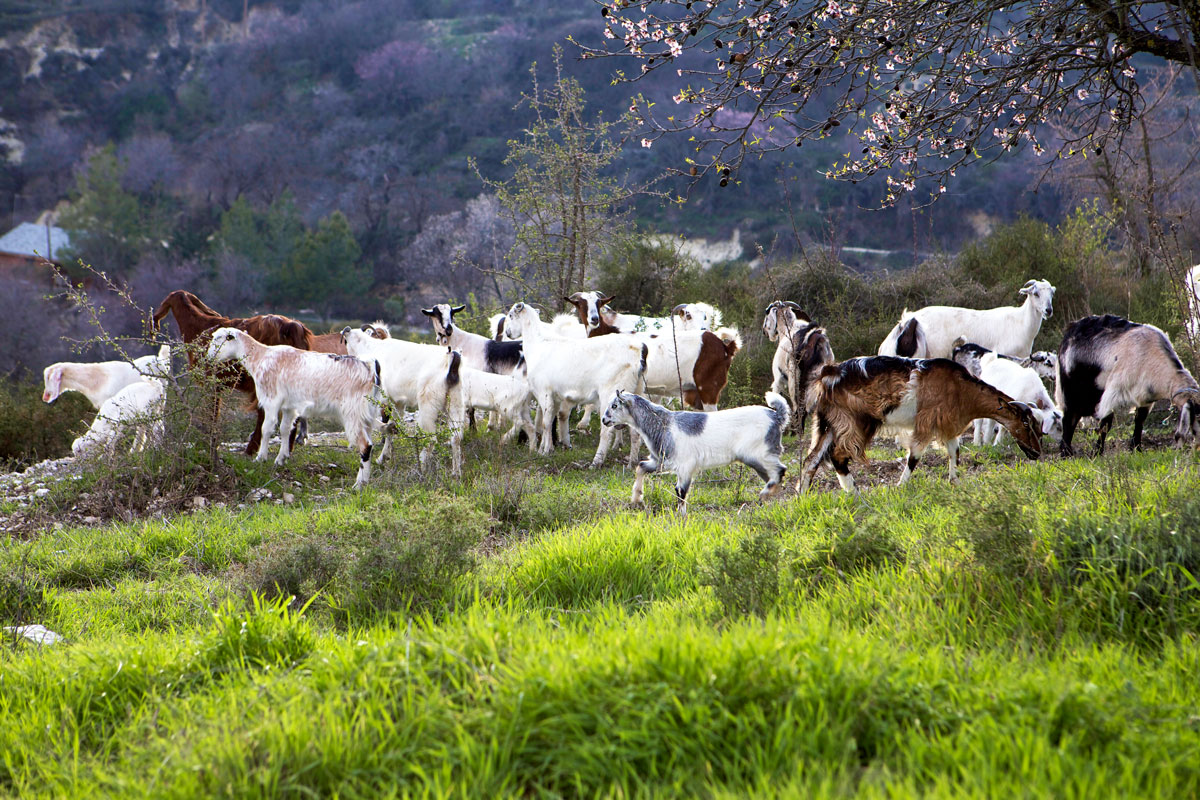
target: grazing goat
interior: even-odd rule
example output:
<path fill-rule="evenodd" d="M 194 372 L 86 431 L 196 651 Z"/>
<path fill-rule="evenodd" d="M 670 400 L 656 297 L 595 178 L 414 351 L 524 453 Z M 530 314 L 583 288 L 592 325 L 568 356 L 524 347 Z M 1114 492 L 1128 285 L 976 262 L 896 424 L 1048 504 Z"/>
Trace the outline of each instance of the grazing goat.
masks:
<path fill-rule="evenodd" d="M 955 338 L 960 337 L 1006 355 L 1024 358 L 1030 355 L 1033 342 L 1044 320 L 1052 316 L 1055 287 L 1043 280 L 1030 280 L 1019 291 L 1026 299 L 1020 307 L 1004 307 L 982 310 L 943 306 L 930 306 L 911 313 L 906 310 L 879 348 L 880 355 L 926 358 L 950 358 Z"/>
<path fill-rule="evenodd" d="M 638 395 L 618 390 L 601 417 L 604 426 L 627 425 L 643 439 L 650 452 L 650 458 L 637 464 L 631 499 L 632 504 L 642 503 L 644 476 L 656 472 L 673 472 L 677 477 L 675 492 L 680 508 L 686 513 L 687 495 L 694 476 L 704 470 L 738 461 L 752 468 L 766 482 L 759 498 L 764 499 L 778 492 L 786 469 L 779 458 L 782 453 L 782 433 L 788 423 L 789 406 L 782 396 L 774 392 L 766 392 L 766 406 L 751 406 L 704 413 L 671 411 Z"/>
<path fill-rule="evenodd" d="M 103 402 L 88 431 L 72 442 L 72 454 L 77 457 L 104 452 L 110 454 L 123 432 L 132 428 L 134 436 L 130 452 L 141 451 L 149 441 L 160 439 L 163 431 L 162 413 L 165 390 L 163 379 L 148 378 L 128 385 Z"/>
<path fill-rule="evenodd" d="M 126 386 L 143 381 L 147 376 L 162 377 L 170 372 L 170 345 L 163 345 L 157 355 L 139 357 L 131 362 L 113 361 L 90 363 L 68 362 L 58 362 L 45 368 L 43 373 L 44 381 L 43 401 L 52 405 L 64 391 L 76 391 L 84 395 L 94 408 L 100 408 L 104 402 L 115 395 Z"/>
<path fill-rule="evenodd" d="M 959 436 L 970 421 L 981 417 L 995 419 L 1009 429 L 1025 454 L 1035 460 L 1041 452 L 1038 424 L 1027 405 L 1017 402 L 971 375 L 964 367 L 946 359 L 918 360 L 885 356 L 855 358 L 838 364 L 827 365 L 810 390 L 808 401 L 817 418 L 798 488 L 808 489 L 822 464 L 832 462 L 843 490 L 853 493 L 856 484 L 848 469 L 852 461 L 865 461 L 867 448 L 878 431 L 898 433 L 907 441 L 907 460 L 898 484 L 906 483 L 927 447 L 936 440 L 947 448 L 950 480 L 955 480 Z"/>
<path fill-rule="evenodd" d="M 134 361 L 141 371 L 140 379 L 124 386 L 101 402 L 97 415 L 86 433 L 72 442 L 72 453 L 78 457 L 102 450 L 111 453 L 123 432 L 131 428 L 135 431 L 130 452 L 141 450 L 152 440 L 160 440 L 164 429 L 162 414 L 165 395 L 165 379 L 170 377 L 170 348 L 163 344 L 157 356 L 145 356 Z"/>
<path fill-rule="evenodd" d="M 816 323 L 807 322 L 802 325 L 798 324 L 791 336 L 793 345 L 789 348 L 792 355 L 792 362 L 789 368 L 789 391 L 794 398 L 792 424 L 798 436 L 802 436 L 808 414 L 807 395 L 810 387 L 820 376 L 825 365 L 832 363 L 836 360 L 824 328 L 819 327 Z"/>
<path fill-rule="evenodd" d="M 1056 407 L 1036 371 L 1008 358 L 995 353 L 985 353 L 980 360 L 980 371 L 977 377 L 1015 400 L 1028 404 L 1035 418 L 1039 420 L 1041 433 L 1056 438 L 1061 438 L 1062 414 Z M 990 419 L 975 419 L 973 444 L 989 443 L 999 446 L 1003 439 L 1003 428 Z"/>
<path fill-rule="evenodd" d="M 437 432 L 437 421 L 443 410 L 448 411 L 453 475 L 462 474 L 462 431 L 458 424 L 463 400 L 458 372 L 461 356 L 451 356 L 449 348 L 389 338 L 375 338 L 372 330 L 375 326 L 365 325 L 358 329 L 345 327 L 342 332 L 350 355 L 379 363 L 381 384 L 384 394 L 400 409 L 407 405 L 417 408 L 416 423 L 420 430 L 432 436 Z M 378 458 L 380 464 L 391 454 L 394 425 L 390 422 L 385 428 L 384 443 Z M 432 438 L 420 454 L 420 462 L 423 467 L 429 463 L 436 443 Z"/>
<path fill-rule="evenodd" d="M 1047 351 L 1037 351 L 1025 358 L 1019 358 L 999 353 L 972 342 L 968 342 L 960 336 L 953 344 L 950 358 L 968 369 L 972 375 L 979 376 L 982 358 L 989 354 L 994 354 L 998 357 L 1031 369 L 1042 379 L 1053 381 L 1057 364 L 1057 354 Z"/>
<path fill-rule="evenodd" d="M 1106 437 L 1118 409 L 1135 409 L 1135 423 L 1130 448 L 1140 449 L 1143 426 L 1153 401 L 1168 400 L 1180 409 L 1180 418 L 1175 431 L 1176 442 L 1191 439 L 1200 446 L 1200 389 L 1190 372 L 1184 367 L 1165 332 L 1151 325 L 1135 323 L 1114 315 L 1084 317 L 1068 325 L 1059 349 L 1055 399 L 1063 414 L 1062 455 L 1073 455 L 1072 441 L 1077 424 L 1084 417 L 1095 417 L 1099 422 L 1096 455 L 1102 454 Z"/>
<path fill-rule="evenodd" d="M 636 391 L 640 388 L 646 369 L 647 346 L 636 338 L 609 336 L 579 340 L 547 337 L 537 309 L 519 301 L 507 312 L 506 331 L 524 340 L 529 384 L 538 404 L 541 429 L 540 452 L 547 456 L 553 448 L 552 427 L 557 417 L 559 442 L 569 447 L 569 435 L 565 410 L 572 404 L 600 404 L 619 390 Z M 592 462 L 593 467 L 602 466 L 611 444 L 613 429 L 605 427 L 601 430 L 598 448 Z M 635 439 L 631 445 L 630 466 L 635 462 L 638 443 Z"/>
<path fill-rule="evenodd" d="M 206 345 L 205 335 L 218 327 L 232 327 L 245 331 L 258 342 L 267 345 L 287 345 L 304 350 L 312 349 L 313 336 L 310 330 L 300 322 L 278 315 L 260 315 L 248 318 L 227 318 L 208 307 L 193 294 L 184 290 L 176 290 L 167 295 L 152 316 L 152 329 L 157 330 L 162 319 L 169 313 L 173 313 L 185 344 L 191 345 L 199 339 L 198 346 L 188 348 L 189 365 L 195 366 L 198 354 Z M 244 394 L 250 407 L 257 408 L 258 416 L 254 430 L 245 448 L 246 455 L 258 451 L 261 440 L 261 431 L 264 420 L 262 406 L 257 403 L 253 381 L 243 369 L 217 373 L 221 380 Z M 219 414 L 219 394 L 213 401 L 212 417 L 214 425 Z M 301 421 L 299 432 L 305 431 L 305 425 Z"/>
<path fill-rule="evenodd" d="M 281 431 L 289 431 L 296 418 L 312 414 L 333 415 L 341 422 L 349 444 L 358 450 L 360 462 L 355 484 L 356 489 L 362 488 L 370 478 L 371 437 L 379 416 L 380 389 L 378 361 L 373 365 L 352 356 L 315 353 L 284 345 L 263 345 L 242 329 L 223 326 L 212 333 L 206 356 L 215 363 L 237 360 L 255 381 L 257 401 L 264 413 L 263 432 L 255 460 L 261 461 L 267 458 L 270 437 L 278 418 L 282 417 Z M 281 465 L 290 455 L 289 437 L 281 434 L 281 445 L 274 464 Z"/>

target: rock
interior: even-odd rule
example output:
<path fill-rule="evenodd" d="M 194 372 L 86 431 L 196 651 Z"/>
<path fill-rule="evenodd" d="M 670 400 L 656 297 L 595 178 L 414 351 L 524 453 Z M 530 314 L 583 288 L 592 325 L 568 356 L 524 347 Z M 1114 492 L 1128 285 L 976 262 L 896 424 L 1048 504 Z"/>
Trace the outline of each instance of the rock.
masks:
<path fill-rule="evenodd" d="M 325 475 L 320 475 L 319 478 L 320 482 L 325 483 L 329 482 L 330 478 L 329 477 Z"/>
<path fill-rule="evenodd" d="M 34 496 L 39 498 L 48 496 L 50 493 L 50 489 L 42 487 L 35 490 Z"/>
<path fill-rule="evenodd" d="M 208 504 L 207 499 L 202 496 L 196 496 L 192 498 L 191 505 L 197 510 L 205 508 Z"/>
<path fill-rule="evenodd" d="M 295 498 L 294 494 L 288 493 L 284 493 L 282 497 L 282 501 L 287 504 L 291 504 L 295 502 Z"/>
<path fill-rule="evenodd" d="M 33 625 L 3 627 L 4 631 L 10 632 L 42 646 L 55 644 L 65 639 L 61 635 L 39 624 L 31 624 Z"/>
<path fill-rule="evenodd" d="M 273 493 L 269 489 L 263 488 L 254 489 L 250 494 L 250 500 L 254 502 L 270 499 L 273 497 Z"/>
<path fill-rule="evenodd" d="M 96 524 L 100 522 L 100 517 L 90 515 L 83 517 L 83 523 L 89 525 Z"/>

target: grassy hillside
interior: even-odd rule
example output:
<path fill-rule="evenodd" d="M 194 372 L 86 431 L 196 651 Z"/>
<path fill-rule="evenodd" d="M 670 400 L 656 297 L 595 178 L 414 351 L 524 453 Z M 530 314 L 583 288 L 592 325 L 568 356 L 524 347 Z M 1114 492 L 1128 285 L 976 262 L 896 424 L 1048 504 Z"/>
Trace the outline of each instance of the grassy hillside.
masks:
<path fill-rule="evenodd" d="M 747 469 L 714 470 L 693 488 L 690 515 L 675 516 L 669 477 L 648 484 L 649 512 L 627 507 L 631 476 L 621 465 L 587 471 L 595 434 L 548 461 L 498 447 L 494 433 L 469 440 L 465 478 L 416 474 L 408 451 L 362 495 L 338 494 L 352 479 L 351 456 L 340 450 L 308 446 L 279 474 L 232 458 L 243 487 L 296 492 L 295 505 L 259 503 L 94 528 L 51 528 L 0 548 L 4 618 L 44 623 L 68 639 L 52 648 L 13 643 L 0 656 L 0 792 L 16 796 L 713 796 L 1003 796 L 1194 796 L 1200 789 L 1200 731 L 1197 727 L 1200 524 L 1196 457 L 1188 451 L 1111 452 L 1102 459 L 1016 461 L 1016 455 L 971 450 L 962 483 L 951 487 L 936 456 L 905 488 L 891 488 L 899 467 L 878 449 L 865 493 L 852 499 L 830 489 L 758 506 L 756 478 Z M 71 486 L 37 502 L 66 510 L 74 501 Z"/>

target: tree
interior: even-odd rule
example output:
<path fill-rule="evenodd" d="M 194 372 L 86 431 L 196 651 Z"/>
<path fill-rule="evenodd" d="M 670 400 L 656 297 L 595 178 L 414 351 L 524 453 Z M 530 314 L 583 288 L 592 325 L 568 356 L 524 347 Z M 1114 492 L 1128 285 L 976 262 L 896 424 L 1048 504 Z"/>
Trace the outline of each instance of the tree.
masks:
<path fill-rule="evenodd" d="M 995 157 L 1024 143 L 1054 159 L 1119 147 L 1142 107 L 1138 65 L 1156 60 L 1193 66 L 1200 32 L 1200 7 L 1193 3 L 1110 0 L 718 0 L 604 0 L 605 44 L 583 48 L 584 57 L 617 56 L 634 60 L 639 70 L 617 77 L 633 82 L 657 70 L 677 71 L 680 87 L 669 104 L 638 95 L 632 107 L 642 145 L 648 147 L 666 133 L 691 132 L 697 156 L 676 169 L 697 178 L 714 173 L 724 186 L 747 155 L 782 150 L 813 140 L 842 137 L 845 156 L 826 168 L 826 177 L 853 181 L 885 176 L 884 203 L 891 203 L 925 179 L 941 191 L 960 166 Z M 1041 126 L 1052 119 L 1073 133 L 1047 149 Z"/>
<path fill-rule="evenodd" d="M 219 229 L 213 244 L 217 249 L 242 256 L 257 271 L 276 280 L 306 235 L 304 225 L 290 193 L 285 192 L 264 210 L 256 209 L 240 194 L 229 209 L 221 216 Z"/>
<path fill-rule="evenodd" d="M 278 282 L 278 293 L 281 299 L 296 303 L 310 305 L 327 321 L 332 311 L 346 306 L 369 290 L 371 282 L 370 272 L 359 263 L 361 252 L 346 217 L 339 210 L 321 220 L 316 230 L 308 232 L 281 273 Z"/>
<path fill-rule="evenodd" d="M 99 270 L 120 274 L 132 268 L 143 254 L 153 248 L 163 248 L 171 237 L 172 219 L 171 204 L 159 193 L 143 196 L 125 190 L 122 185 L 126 165 L 116 157 L 114 146 L 108 145 L 89 158 L 87 169 L 79 174 L 69 207 L 60 217 L 60 225 L 68 231 L 72 242 L 69 260 L 80 259 Z"/>
<path fill-rule="evenodd" d="M 512 268 L 499 270 L 502 275 L 525 288 L 531 298 L 549 306 L 559 306 L 564 296 L 585 288 L 595 257 L 616 242 L 624 228 L 623 205 L 637 193 L 647 191 L 647 187 L 630 187 L 607 173 L 620 154 L 619 144 L 612 138 L 613 123 L 598 116 L 594 122 L 586 121 L 584 91 L 578 82 L 562 75 L 561 49 L 555 48 L 556 79 L 552 87 L 542 90 L 537 81 L 536 63 L 531 69 L 533 91 L 522 98 L 536 116 L 521 140 L 510 140 L 504 164 L 515 170 L 509 181 L 484 180 L 512 219 L 517 239 L 508 257 Z"/>

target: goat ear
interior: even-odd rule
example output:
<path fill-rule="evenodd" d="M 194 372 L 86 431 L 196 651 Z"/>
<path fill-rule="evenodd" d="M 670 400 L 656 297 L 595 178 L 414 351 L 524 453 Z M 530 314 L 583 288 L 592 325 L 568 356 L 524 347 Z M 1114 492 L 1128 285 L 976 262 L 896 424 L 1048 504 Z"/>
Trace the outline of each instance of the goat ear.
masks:
<path fill-rule="evenodd" d="M 965 337 L 960 336 L 955 339 L 951 346 L 952 350 L 961 347 L 967 343 Z"/>
<path fill-rule="evenodd" d="M 616 297 L 615 295 L 605 297 L 601 297 L 596 304 L 598 309 L 601 305 L 602 306 L 606 305 Z"/>
<path fill-rule="evenodd" d="M 422 308 L 421 311 L 424 315 L 432 317 L 437 315 L 437 309 L 428 309 Z"/>
<path fill-rule="evenodd" d="M 568 297 L 564 297 L 564 300 L 570 304 L 574 305 L 582 299 L 582 292 L 576 292 Z"/>
<path fill-rule="evenodd" d="M 464 305 L 460 305 L 456 307 L 451 307 L 450 311 L 451 315 L 462 312 L 466 307 L 465 303 Z"/>

